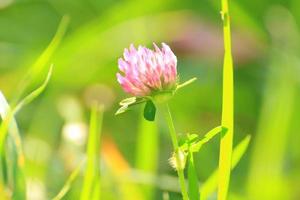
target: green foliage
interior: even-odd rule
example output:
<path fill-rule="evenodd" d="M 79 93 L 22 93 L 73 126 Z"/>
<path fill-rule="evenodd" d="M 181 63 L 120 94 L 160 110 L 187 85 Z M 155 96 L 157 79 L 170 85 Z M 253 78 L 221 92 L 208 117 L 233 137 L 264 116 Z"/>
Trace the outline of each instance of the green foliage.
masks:
<path fill-rule="evenodd" d="M 42 85 L 25 97 L 14 107 L 10 108 L 5 98 L 1 92 L 1 100 L 0 102 L 2 122 L 0 128 L 0 151 L 2 163 L 1 164 L 3 178 L 2 179 L 2 183 L 11 189 L 13 193 L 13 199 L 24 199 L 26 194 L 26 189 L 24 173 L 25 158 L 23 152 L 20 135 L 14 116 L 16 115 L 18 111 L 31 102 L 41 94 L 45 89 L 50 79 L 52 72 L 52 66 L 51 66 L 48 73 L 46 78 Z M 11 178 L 11 180 L 7 181 L 8 178 Z"/>
<path fill-rule="evenodd" d="M 198 81 L 187 89 L 181 90 L 187 83 L 179 84 L 174 98 L 170 101 L 179 138 L 186 131 L 197 134 L 184 135 L 178 146 L 186 152 L 193 146 L 194 162 L 197 171 L 192 171 L 188 152 L 185 175 L 189 197 L 197 193 L 192 185 L 200 184 L 201 199 L 216 199 L 218 184 L 217 170 L 210 176 L 217 163 L 216 144 L 212 139 L 218 139 L 219 131 L 207 143 L 201 133 L 220 122 L 222 80 L 219 67 L 222 48 L 219 31 L 220 21 L 220 0 L 206 1 L 182 1 L 178 0 L 150 1 L 115 1 L 109 0 L 97 1 L 61 0 L 45 1 L 18 1 L 8 0 L 0 2 L 0 87 L 4 101 L 0 102 L 0 109 L 5 105 L 11 112 L 23 98 L 43 82 L 44 76 L 50 64 L 55 63 L 54 73 L 47 91 L 29 104 L 23 101 L 22 110 L 11 117 L 9 124 L 2 119 L 0 131 L 6 130 L 0 166 L 0 200 L 24 199 L 25 189 L 29 199 L 34 194 L 37 199 L 47 199 L 56 195 L 60 188 L 64 185 L 58 196 L 70 200 L 80 198 L 84 178 L 79 173 L 75 176 L 78 162 L 86 152 L 83 144 L 87 120 L 90 95 L 106 102 L 103 144 L 110 144 L 109 148 L 103 148 L 102 152 L 110 156 L 101 158 L 101 179 L 96 180 L 92 187 L 102 189 L 92 192 L 93 198 L 106 200 L 149 199 L 162 199 L 162 192 L 167 190 L 163 199 L 180 200 L 180 186 L 174 172 L 168 165 L 167 159 L 171 156 L 170 142 L 160 118 L 157 114 L 154 122 L 136 118 L 136 113 L 145 106 L 147 99 L 129 99 L 120 106 L 120 113 L 133 108 L 134 112 L 115 118 L 115 100 L 124 94 L 116 81 L 117 59 L 129 44 L 151 46 L 152 42 L 167 42 L 176 54 L 178 61 L 179 80 L 185 80 L 189 77 L 198 76 Z M 299 166 L 300 150 L 299 145 L 300 113 L 298 85 L 299 81 L 299 0 L 273 1 L 254 0 L 250 1 L 230 1 L 230 15 L 222 12 L 225 24 L 231 22 L 233 26 L 233 50 L 235 81 L 235 132 L 253 132 L 251 150 L 243 155 L 245 160 L 233 174 L 228 199 L 277 199 L 292 200 L 299 195 Z M 221 187 L 225 189 L 230 165 L 235 167 L 237 159 L 236 148 L 232 151 L 231 162 L 225 162 L 226 171 Z M 222 127 L 226 130 L 221 135 L 223 141 L 229 141 L 232 128 L 224 123 L 228 112 L 223 112 Z M 68 127 L 73 130 L 71 136 L 80 136 L 81 142 L 76 142 L 67 134 Z M 229 160 L 230 149 L 222 148 L 223 159 Z M 61 106 L 61 99 L 72 99 L 68 106 Z M 234 141 L 245 141 L 240 134 L 234 134 Z M 91 87 L 101 85 L 105 90 L 90 91 Z M 226 67 L 230 62 L 226 44 Z M 225 87 L 224 99 L 232 95 Z M 65 112 L 72 114 L 71 120 L 65 118 Z M 64 179 L 75 167 L 68 180 Z M 231 107 L 224 104 L 223 111 Z M 135 109 L 135 103 L 143 105 Z M 159 105 L 153 100 L 158 110 Z M 205 177 L 210 177 L 203 183 Z"/>
<path fill-rule="evenodd" d="M 207 200 L 209 196 L 210 196 L 214 193 L 217 188 L 218 185 L 219 169 L 215 170 L 205 182 L 201 185 L 200 190 L 200 200 Z M 231 169 L 234 169 L 239 162 L 242 157 L 245 153 L 247 149 L 251 138 L 250 135 L 248 135 L 234 148 L 232 156 Z"/>

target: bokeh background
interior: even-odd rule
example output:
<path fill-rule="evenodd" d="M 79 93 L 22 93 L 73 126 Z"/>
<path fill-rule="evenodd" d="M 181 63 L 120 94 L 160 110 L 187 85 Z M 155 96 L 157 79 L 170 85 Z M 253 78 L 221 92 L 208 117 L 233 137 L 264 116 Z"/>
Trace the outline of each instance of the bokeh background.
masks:
<path fill-rule="evenodd" d="M 101 197 L 106 200 L 132 200 L 163 199 L 167 191 L 171 199 L 180 199 L 175 173 L 168 162 L 172 149 L 171 142 L 164 121 L 158 113 L 156 125 L 147 123 L 142 119 L 142 108 L 138 107 L 127 113 L 116 117 L 114 114 L 121 99 L 128 97 L 117 83 L 115 76 L 117 70 L 117 59 L 122 55 L 123 49 L 131 44 L 152 46 L 152 42 L 167 42 L 178 57 L 178 70 L 182 81 L 197 77 L 197 81 L 176 94 L 170 103 L 178 133 L 195 133 L 202 135 L 220 124 L 221 116 L 223 43 L 222 32 L 222 22 L 220 16 L 220 2 L 216 0 L 164 0 L 158 1 L 142 0 L 0 0 L 0 89 L 10 102 L 17 96 L 21 80 L 30 73 L 34 79 L 27 93 L 35 88 L 44 78 L 50 64 L 54 64 L 53 76 L 45 92 L 16 116 L 22 136 L 24 149 L 26 156 L 26 178 L 29 200 L 50 199 L 56 195 L 70 174 L 78 165 L 84 156 L 91 102 L 96 99 L 105 105 L 105 110 L 101 141 Z M 263 200 L 300 200 L 300 150 L 299 146 L 300 114 L 299 94 L 300 66 L 299 54 L 300 46 L 300 0 L 238 0 L 230 1 L 235 72 L 235 133 L 234 144 L 239 143 L 247 134 L 251 134 L 252 138 L 249 148 L 237 167 L 233 170 L 230 188 L 230 199 Z M 195 156 L 198 176 L 201 182 L 205 181 L 218 165 L 219 141 L 216 137 Z M 79 175 L 64 199 L 78 199 L 83 177 Z M 47 53 L 41 53 L 48 47 Z"/>

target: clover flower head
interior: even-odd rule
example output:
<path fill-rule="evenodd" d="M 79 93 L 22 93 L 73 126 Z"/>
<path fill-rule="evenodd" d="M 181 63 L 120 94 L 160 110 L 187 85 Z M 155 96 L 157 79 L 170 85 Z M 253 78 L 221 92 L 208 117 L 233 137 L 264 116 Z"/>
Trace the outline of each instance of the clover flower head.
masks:
<path fill-rule="evenodd" d="M 124 91 L 134 96 L 138 97 L 151 96 L 156 94 L 160 92 L 171 92 L 175 90 L 177 85 L 177 59 L 172 51 L 169 46 L 162 42 L 162 46 L 161 50 L 155 43 L 153 43 L 155 51 L 142 46 L 140 46 L 136 49 L 132 43 L 129 48 L 124 50 L 123 58 L 118 59 L 118 65 L 121 72 L 117 74 L 117 78 Z"/>

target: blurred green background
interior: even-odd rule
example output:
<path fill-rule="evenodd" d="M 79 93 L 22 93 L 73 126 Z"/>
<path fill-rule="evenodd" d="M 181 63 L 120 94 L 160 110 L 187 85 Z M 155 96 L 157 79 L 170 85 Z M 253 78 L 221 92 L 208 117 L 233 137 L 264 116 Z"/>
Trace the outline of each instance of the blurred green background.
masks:
<path fill-rule="evenodd" d="M 195 133 L 202 135 L 220 123 L 221 117 L 222 73 L 223 51 L 222 24 L 220 17 L 220 2 L 216 0 L 163 0 L 159 1 L 145 0 L 0 0 L 0 89 L 9 101 L 13 101 L 17 95 L 20 82 L 26 74 L 33 74 L 34 80 L 27 93 L 34 89 L 44 78 L 50 64 L 54 64 L 53 75 L 46 91 L 36 100 L 16 116 L 22 136 L 26 160 L 26 169 L 27 197 L 31 200 L 39 200 L 50 199 L 56 195 L 70 174 L 78 165 L 84 156 L 91 102 L 96 99 L 105 105 L 101 144 L 101 195 L 104 200 L 116 199 L 121 200 L 166 199 L 169 193 L 170 199 L 180 199 L 175 171 L 167 163 L 172 151 L 171 142 L 164 122 L 158 114 L 157 125 L 144 122 L 142 118 L 142 109 L 136 108 L 124 115 L 114 116 L 120 100 L 127 97 L 116 82 L 117 59 L 122 56 L 123 49 L 131 44 L 152 46 L 152 42 L 169 44 L 177 56 L 180 80 L 184 81 L 197 76 L 197 81 L 177 94 L 171 101 L 177 133 Z M 233 47 L 235 70 L 235 133 L 234 144 L 239 143 L 248 133 L 253 136 L 248 150 L 232 173 L 229 199 L 238 200 L 300 200 L 300 150 L 299 146 L 300 114 L 299 93 L 300 57 L 300 0 L 237 0 L 230 2 L 233 36 Z M 195 156 L 198 176 L 201 182 L 205 181 L 218 165 L 219 140 L 215 139 Z M 81 189 L 82 177 L 79 175 L 64 199 L 77 199 Z M 30 70 L 38 58 L 51 42 L 52 42 L 42 62 L 35 64 L 34 72 Z M 212 195 L 209 199 L 215 199 L 217 195 Z"/>

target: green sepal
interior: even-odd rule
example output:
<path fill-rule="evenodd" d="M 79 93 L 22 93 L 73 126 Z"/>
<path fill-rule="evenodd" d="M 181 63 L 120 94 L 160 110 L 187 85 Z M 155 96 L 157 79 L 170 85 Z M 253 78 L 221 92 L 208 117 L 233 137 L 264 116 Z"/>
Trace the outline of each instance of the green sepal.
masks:
<path fill-rule="evenodd" d="M 156 108 L 155 105 L 152 100 L 148 100 L 146 103 L 144 110 L 144 118 L 149 121 L 154 121 L 156 112 Z"/>

